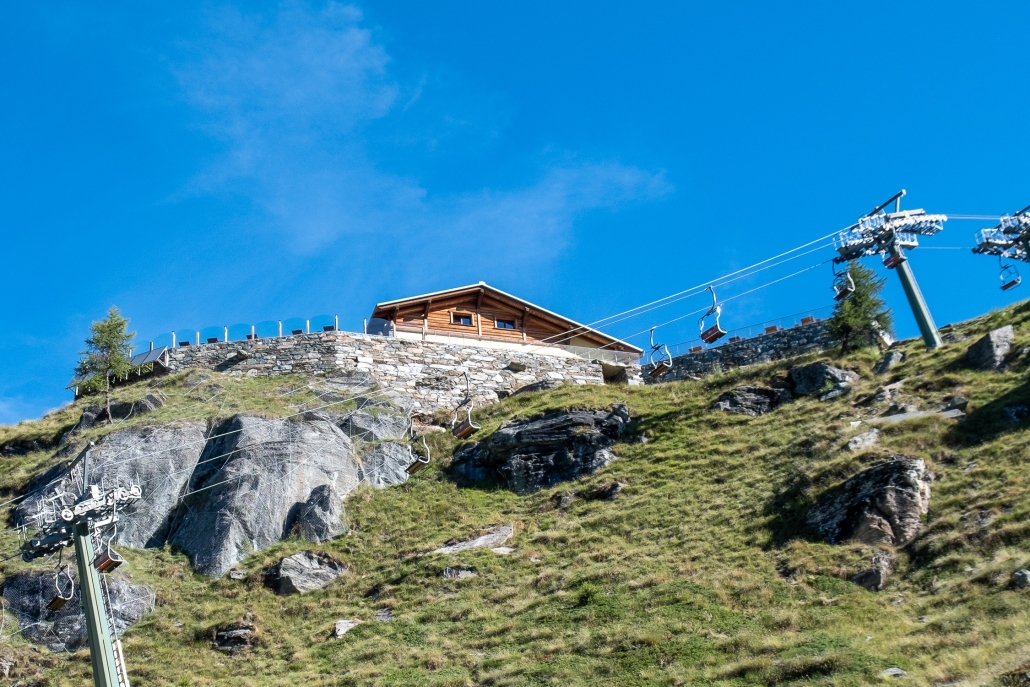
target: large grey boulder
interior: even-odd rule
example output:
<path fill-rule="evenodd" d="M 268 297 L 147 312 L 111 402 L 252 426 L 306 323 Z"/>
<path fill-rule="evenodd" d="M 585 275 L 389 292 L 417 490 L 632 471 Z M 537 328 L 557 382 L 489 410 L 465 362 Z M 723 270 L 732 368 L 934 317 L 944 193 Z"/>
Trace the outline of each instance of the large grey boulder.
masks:
<path fill-rule="evenodd" d="M 84 461 L 88 458 L 91 483 L 109 486 L 140 484 L 144 498 L 128 505 L 120 514 L 115 542 L 137 548 L 162 546 L 168 535 L 173 511 L 204 449 L 206 426 L 198 421 L 183 421 L 164 425 L 115 431 L 74 459 L 70 468 L 62 464 L 43 477 L 39 483 L 50 485 L 27 498 L 16 509 L 15 516 L 17 523 L 25 523 L 37 509 L 42 498 L 52 497 L 56 491 L 66 492 L 65 503 L 70 504 L 81 491 Z"/>
<path fill-rule="evenodd" d="M 847 448 L 851 451 L 860 451 L 874 446 L 879 442 L 880 436 L 880 429 L 874 428 L 866 432 L 857 435 L 851 438 L 847 443 Z"/>
<path fill-rule="evenodd" d="M 174 523 L 168 543 L 187 553 L 195 569 L 207 575 L 222 575 L 244 557 L 267 547 L 288 535 L 316 488 L 327 485 L 339 495 L 346 495 L 360 483 L 360 467 L 354 456 L 351 439 L 334 425 L 325 421 L 302 422 L 237 415 L 216 428 L 187 487 L 188 491 Z"/>
<path fill-rule="evenodd" d="M 859 377 L 856 373 L 834 367 L 825 362 L 815 362 L 807 365 L 791 368 L 788 373 L 788 378 L 791 384 L 795 396 L 805 396 L 818 395 L 820 400 L 828 400 L 848 392 L 851 386 Z"/>
<path fill-rule="evenodd" d="M 368 441 L 378 441 L 404 439 L 407 435 L 410 427 L 410 420 L 407 416 L 381 412 L 375 414 L 365 411 L 357 411 L 344 416 L 339 424 L 342 430 L 350 436 Z"/>
<path fill-rule="evenodd" d="M 791 396 L 787 390 L 776 388 L 757 386 L 741 386 L 724 393 L 714 402 L 713 407 L 730 413 L 752 416 L 762 415 L 790 400 Z"/>
<path fill-rule="evenodd" d="M 874 373 L 881 376 L 891 370 L 899 364 L 904 361 L 905 354 L 899 351 L 888 351 L 874 368 Z"/>
<path fill-rule="evenodd" d="M 465 541 L 449 543 L 433 551 L 438 554 L 451 554 L 474 549 L 496 549 L 509 540 L 514 535 L 514 525 L 510 524 L 492 528 L 482 535 Z"/>
<path fill-rule="evenodd" d="M 921 460 L 894 454 L 888 462 L 869 468 L 822 495 L 808 514 L 807 522 L 817 533 L 831 543 L 851 541 L 874 545 L 905 546 L 922 531 L 921 517 L 928 512 L 932 477 Z"/>
<path fill-rule="evenodd" d="M 969 347 L 967 354 L 967 359 L 972 367 L 982 370 L 994 370 L 1001 367 L 1005 357 L 1010 351 L 1014 338 L 1014 331 L 1012 325 L 1007 325 L 1001 328 L 993 330 Z"/>
<path fill-rule="evenodd" d="M 863 570 L 851 578 L 852 582 L 865 588 L 870 591 L 882 591 L 888 581 L 888 577 L 893 564 L 893 559 L 887 552 L 881 552 L 873 556 L 870 568 Z"/>
<path fill-rule="evenodd" d="M 308 499 L 300 509 L 297 519 L 297 526 L 300 536 L 306 540 L 316 543 L 326 541 L 342 534 L 348 529 L 344 521 L 344 509 L 342 496 L 337 493 L 330 484 L 324 484 L 313 489 Z"/>
<path fill-rule="evenodd" d="M 376 488 L 383 488 L 391 485 L 405 483 L 409 475 L 405 470 L 414 460 L 407 445 L 394 442 L 383 442 L 364 449 L 360 457 L 361 465 L 360 475 L 367 483 Z"/>
<path fill-rule="evenodd" d="M 503 480 L 510 489 L 520 494 L 526 494 L 599 471 L 616 457 L 610 448 L 622 435 L 630 419 L 626 406 L 616 403 L 610 412 L 605 410 L 550 412 L 533 419 L 508 423 L 481 442 L 464 447 L 455 454 L 452 468 L 457 474 L 474 481 L 496 478 Z"/>
<path fill-rule="evenodd" d="M 24 638 L 35 644 L 43 645 L 55 652 L 74 652 L 88 645 L 87 631 L 81 603 L 80 589 L 76 578 L 73 597 L 59 611 L 49 611 L 47 605 L 57 591 L 53 572 L 25 571 L 8 576 L 3 583 L 3 596 L 6 608 L 17 620 Z M 119 575 L 110 575 L 106 578 L 115 635 L 119 636 L 129 627 L 139 621 L 143 614 L 154 606 L 154 595 L 148 588 L 130 582 Z M 62 573 L 60 580 L 63 589 L 67 589 L 69 583 Z"/>
<path fill-rule="evenodd" d="M 323 553 L 304 551 L 282 559 L 265 573 L 265 584 L 279 594 L 286 595 L 307 592 L 322 588 L 349 571 L 348 567 L 340 561 Z"/>

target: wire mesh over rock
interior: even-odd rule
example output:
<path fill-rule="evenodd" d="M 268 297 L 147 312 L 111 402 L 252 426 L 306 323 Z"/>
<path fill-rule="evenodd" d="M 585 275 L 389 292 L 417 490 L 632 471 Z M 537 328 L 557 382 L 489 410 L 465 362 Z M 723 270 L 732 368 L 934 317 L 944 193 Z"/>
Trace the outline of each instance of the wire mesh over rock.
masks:
<path fill-rule="evenodd" d="M 928 472 L 923 461 L 896 454 L 887 462 L 868 469 L 823 494 L 809 512 L 807 519 L 809 526 L 830 543 L 851 541 L 874 545 L 904 546 L 913 540 L 922 530 L 921 516 L 928 512 L 931 490 L 932 475 Z"/>
<path fill-rule="evenodd" d="M 455 473 L 473 481 L 499 478 L 518 494 L 526 494 L 586 475 L 595 473 L 616 459 L 611 447 L 622 435 L 630 419 L 626 405 L 616 403 L 610 412 L 605 410 L 550 412 L 537 418 L 505 424 L 484 441 L 467 446 L 456 453 L 452 467 Z"/>
<path fill-rule="evenodd" d="M 128 505 L 120 514 L 115 543 L 141 548 L 163 545 L 169 533 L 170 519 L 178 500 L 198 462 L 206 442 L 206 425 L 198 421 L 184 421 L 164 425 L 121 430 L 109 434 L 73 461 L 70 469 L 64 464 L 59 465 L 38 480 L 38 490 L 20 503 L 15 512 L 16 523 L 23 524 L 40 506 L 40 500 L 54 495 L 55 491 L 67 493 L 66 506 L 74 501 L 74 496 L 81 492 L 84 460 L 88 457 L 91 483 L 110 487 L 140 484 L 145 498 Z"/>
<path fill-rule="evenodd" d="M 340 561 L 324 553 L 304 551 L 280 560 L 265 573 L 264 583 L 279 594 L 286 595 L 307 592 L 322 588 L 349 571 L 348 567 Z"/>
<path fill-rule="evenodd" d="M 46 607 L 57 591 L 53 572 L 25 571 L 8 576 L 3 583 L 3 595 L 7 609 L 17 620 L 23 637 L 34 644 L 43 645 L 55 652 L 74 652 L 88 645 L 86 624 L 81 603 L 80 589 L 76 579 L 73 597 L 59 611 L 51 611 Z M 132 583 L 118 575 L 105 575 L 103 581 L 109 601 L 113 630 L 117 637 L 142 618 L 145 612 L 153 608 L 155 597 L 148 588 Z M 62 590 L 66 592 L 69 584 L 62 573 Z"/>
<path fill-rule="evenodd" d="M 713 407 L 730 413 L 754 416 L 762 415 L 791 400 L 791 394 L 785 389 L 757 386 L 741 386 L 724 393 L 714 402 Z"/>
<path fill-rule="evenodd" d="M 361 467 L 355 458 L 351 439 L 332 423 L 323 421 L 305 422 L 237 415 L 216 428 L 187 486 L 188 490 L 175 520 L 169 542 L 187 553 L 195 569 L 207 575 L 222 575 L 246 555 L 265 548 L 287 535 L 316 488 L 326 485 L 342 497 L 359 485 Z"/>

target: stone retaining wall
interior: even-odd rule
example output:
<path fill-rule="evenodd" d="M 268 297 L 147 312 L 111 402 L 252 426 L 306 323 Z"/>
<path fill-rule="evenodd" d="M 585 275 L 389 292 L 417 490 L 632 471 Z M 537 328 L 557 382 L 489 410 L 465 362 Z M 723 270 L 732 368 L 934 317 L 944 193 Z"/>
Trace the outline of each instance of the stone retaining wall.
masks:
<path fill-rule="evenodd" d="M 643 370 L 643 380 L 648 383 L 683 380 L 692 377 L 700 377 L 718 370 L 725 371 L 734 368 L 789 358 L 815 351 L 825 350 L 839 344 L 828 332 L 828 321 L 824 320 L 719 346 L 694 353 L 685 354 L 674 358 L 672 370 L 656 381 L 647 374 L 652 367 L 646 365 Z"/>
<path fill-rule="evenodd" d="M 605 369 L 612 376 L 611 365 L 578 357 L 526 353 L 465 345 L 426 342 L 344 332 L 322 332 L 310 334 L 242 341 L 213 343 L 172 349 L 169 353 L 169 371 L 198 368 L 243 375 L 322 374 L 368 374 L 377 384 L 409 397 L 415 409 L 427 414 L 441 408 L 453 409 L 465 394 L 464 372 L 468 372 L 473 394 L 479 404 L 494 402 L 527 385 L 545 381 L 569 384 L 605 384 Z M 623 381 L 640 384 L 640 367 L 627 366 Z"/>

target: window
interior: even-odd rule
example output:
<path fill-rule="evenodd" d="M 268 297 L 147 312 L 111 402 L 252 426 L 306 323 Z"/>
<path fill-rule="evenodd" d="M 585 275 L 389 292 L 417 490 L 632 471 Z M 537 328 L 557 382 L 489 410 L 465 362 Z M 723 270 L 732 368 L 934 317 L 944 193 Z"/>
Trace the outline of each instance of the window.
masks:
<path fill-rule="evenodd" d="M 467 326 L 472 326 L 472 316 L 469 314 L 461 314 L 452 312 L 452 324 Z"/>
<path fill-rule="evenodd" d="M 507 329 L 512 330 L 516 329 L 516 320 L 503 320 L 499 319 L 495 321 L 496 329 Z"/>

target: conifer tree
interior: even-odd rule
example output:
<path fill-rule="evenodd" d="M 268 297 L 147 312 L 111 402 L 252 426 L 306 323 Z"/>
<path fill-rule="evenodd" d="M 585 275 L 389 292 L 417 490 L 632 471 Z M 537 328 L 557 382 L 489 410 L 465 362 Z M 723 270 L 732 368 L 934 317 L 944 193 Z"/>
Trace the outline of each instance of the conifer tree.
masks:
<path fill-rule="evenodd" d="M 887 280 L 877 277 L 875 272 L 855 261 L 850 261 L 848 267 L 855 289 L 851 295 L 837 303 L 829 323 L 830 333 L 841 341 L 841 355 L 845 354 L 856 342 L 867 341 L 875 335 L 877 326 L 887 332 L 891 331 L 893 318 L 884 301 L 879 296 Z"/>
<path fill-rule="evenodd" d="M 75 371 L 78 376 L 85 378 L 81 385 L 88 391 L 103 391 L 108 424 L 112 422 L 110 395 L 112 380 L 129 372 L 131 368 L 129 357 L 129 345 L 136 335 L 127 331 L 128 320 L 122 317 L 117 307 L 112 306 L 104 320 L 92 323 L 90 336 L 86 341 L 86 350 L 79 353 L 81 357 Z"/>

